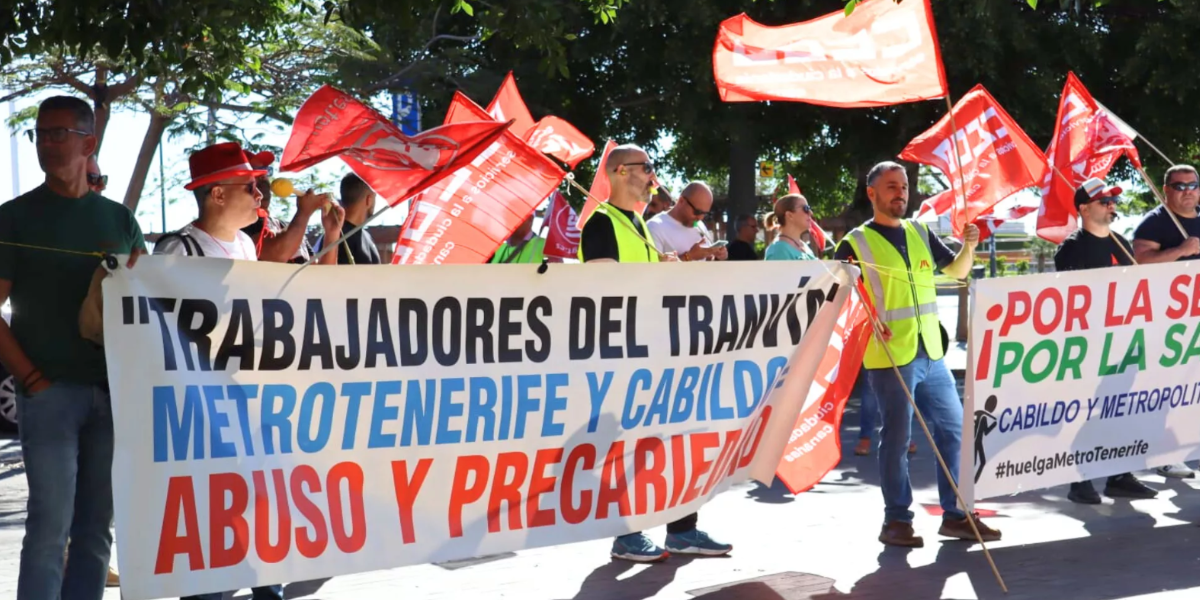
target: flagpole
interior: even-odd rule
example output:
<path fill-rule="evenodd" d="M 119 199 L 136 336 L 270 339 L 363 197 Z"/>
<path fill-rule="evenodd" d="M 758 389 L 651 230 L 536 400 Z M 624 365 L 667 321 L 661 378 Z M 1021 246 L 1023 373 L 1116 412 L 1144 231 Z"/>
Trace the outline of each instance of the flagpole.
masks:
<path fill-rule="evenodd" d="M 958 150 L 956 135 L 957 128 L 953 111 L 953 105 L 948 85 L 947 86 L 947 93 L 945 97 L 948 109 L 952 130 L 950 134 L 951 148 L 953 154 L 958 168 L 958 174 L 960 185 L 963 195 L 962 199 L 963 227 L 963 241 L 965 245 L 965 228 L 968 224 L 966 216 L 967 209 L 965 180 L 963 172 L 963 166 L 961 162 L 961 156 Z M 958 205 L 958 195 L 956 192 L 955 197 L 955 204 Z M 953 182 L 951 182 L 951 188 L 953 192 Z M 951 223 L 953 229 L 954 223 Z"/>
<path fill-rule="evenodd" d="M 1160 203 L 1185 240 L 1190 237 L 1175 214 L 1167 207 L 1165 199 L 1146 173 L 1142 167 L 1135 165 L 1135 169 L 1141 176 L 1156 198 Z M 1071 182 L 1055 165 L 1048 163 L 1048 165 L 1059 178 L 1072 190 L 1076 187 Z"/>

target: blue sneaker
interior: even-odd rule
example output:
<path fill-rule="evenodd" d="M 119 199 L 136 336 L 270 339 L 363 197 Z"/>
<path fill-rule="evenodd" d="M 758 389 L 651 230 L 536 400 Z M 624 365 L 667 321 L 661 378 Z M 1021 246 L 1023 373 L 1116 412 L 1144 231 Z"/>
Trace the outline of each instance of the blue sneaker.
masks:
<path fill-rule="evenodd" d="M 650 538 L 641 532 L 620 536 L 614 539 L 611 555 L 614 558 L 638 562 L 656 562 L 664 560 L 669 557 L 669 553 L 652 542 Z"/>
<path fill-rule="evenodd" d="M 665 545 L 668 551 L 673 553 L 709 556 L 719 556 L 727 554 L 733 550 L 733 545 L 719 543 L 710 538 L 705 532 L 695 529 L 679 534 L 667 534 Z"/>

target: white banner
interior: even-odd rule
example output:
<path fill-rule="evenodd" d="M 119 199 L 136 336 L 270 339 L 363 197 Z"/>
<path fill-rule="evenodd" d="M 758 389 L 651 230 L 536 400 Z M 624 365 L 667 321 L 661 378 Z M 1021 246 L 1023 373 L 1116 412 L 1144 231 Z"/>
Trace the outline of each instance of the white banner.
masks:
<path fill-rule="evenodd" d="M 983 499 L 1175 463 L 1200 457 L 1200 263 L 1173 263 L 979 280 L 974 285 L 960 480 L 966 498 Z"/>
<path fill-rule="evenodd" d="M 104 284 L 106 344 L 115 422 L 114 493 L 123 593 L 132 600 L 245 588 L 615 536 L 680 519 L 729 486 L 752 477 L 769 483 L 809 385 L 857 271 L 835 263 L 803 262 L 643 265 L 552 265 L 544 275 L 530 265 L 308 267 L 177 257 L 143 257 L 133 270 L 120 270 Z"/>

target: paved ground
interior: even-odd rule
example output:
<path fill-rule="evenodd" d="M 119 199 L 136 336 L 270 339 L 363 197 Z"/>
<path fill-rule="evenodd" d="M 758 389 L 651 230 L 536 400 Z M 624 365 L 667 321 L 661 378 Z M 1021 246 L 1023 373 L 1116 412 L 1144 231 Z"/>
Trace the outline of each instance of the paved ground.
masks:
<path fill-rule="evenodd" d="M 1038 599 L 1200 598 L 1200 527 L 1200 483 L 1144 478 L 1163 493 L 1155 500 L 1112 502 L 1090 508 L 1067 503 L 1064 488 L 1027 493 L 979 506 L 1000 513 L 990 521 L 1004 531 L 1004 541 L 990 546 L 1011 593 L 1001 593 L 977 545 L 938 540 L 936 516 L 920 512 L 917 519 L 918 532 L 926 537 L 926 548 L 909 551 L 885 547 L 876 541 L 882 508 L 874 459 L 849 456 L 815 490 L 797 497 L 790 496 L 780 486 L 744 485 L 717 498 L 701 511 L 701 525 L 715 536 L 737 545 L 732 557 L 671 561 L 650 567 L 608 560 L 608 541 L 596 541 L 520 552 L 453 564 L 425 565 L 288 585 L 288 598 L 417 599 L 507 598 L 561 600 L 634 599 L 638 598 L 728 600 L 875 599 Z M 14 597 L 24 510 L 25 484 L 15 440 L 0 439 L 0 598 Z M 922 440 L 914 465 L 918 502 L 936 506 L 933 457 Z M 851 409 L 843 434 L 850 444 L 857 436 L 857 414 Z M 104 598 L 118 600 L 119 592 L 113 588 Z M 660 539 L 665 532 L 660 528 L 650 533 Z M 234 596 L 248 599 L 248 590 Z"/>

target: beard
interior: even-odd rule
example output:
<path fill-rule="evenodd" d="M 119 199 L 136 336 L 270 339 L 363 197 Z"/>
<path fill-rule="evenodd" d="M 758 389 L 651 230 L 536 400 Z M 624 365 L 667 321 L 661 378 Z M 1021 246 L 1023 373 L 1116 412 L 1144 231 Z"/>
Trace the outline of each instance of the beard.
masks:
<path fill-rule="evenodd" d="M 903 218 L 907 210 L 908 204 L 906 200 L 899 198 L 894 198 L 885 202 L 881 203 L 881 212 L 882 212 L 894 218 Z"/>

